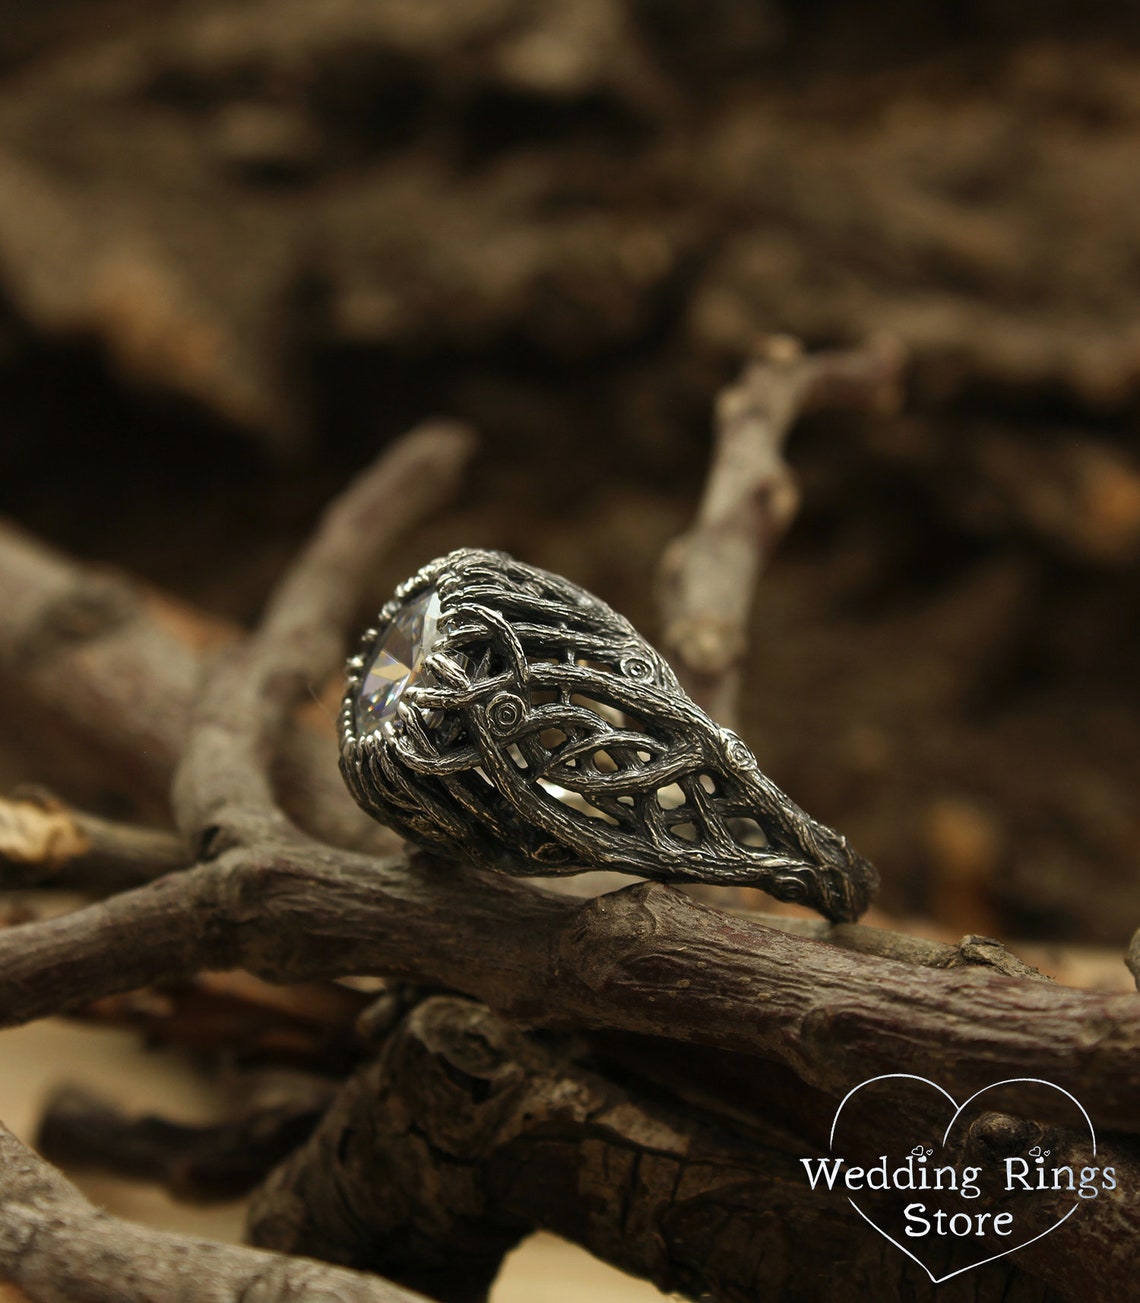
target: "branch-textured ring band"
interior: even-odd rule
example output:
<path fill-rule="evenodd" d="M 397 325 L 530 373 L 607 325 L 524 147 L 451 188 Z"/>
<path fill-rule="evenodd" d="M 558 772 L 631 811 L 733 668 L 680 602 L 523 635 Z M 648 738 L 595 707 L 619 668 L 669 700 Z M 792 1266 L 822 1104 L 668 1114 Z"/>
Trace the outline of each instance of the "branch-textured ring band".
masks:
<path fill-rule="evenodd" d="M 356 800 L 369 813 L 422 847 L 517 875 L 559 875 L 597 866 L 653 879 L 756 886 L 783 900 L 803 902 L 835 921 L 854 920 L 865 910 L 878 884 L 875 868 L 849 848 L 844 837 L 811 819 L 762 773 L 751 751 L 735 733 L 720 727 L 687 697 L 665 659 L 607 604 L 562 578 L 494 551 L 461 549 L 430 563 L 400 587 L 350 662 L 341 722 L 341 769 Z"/>

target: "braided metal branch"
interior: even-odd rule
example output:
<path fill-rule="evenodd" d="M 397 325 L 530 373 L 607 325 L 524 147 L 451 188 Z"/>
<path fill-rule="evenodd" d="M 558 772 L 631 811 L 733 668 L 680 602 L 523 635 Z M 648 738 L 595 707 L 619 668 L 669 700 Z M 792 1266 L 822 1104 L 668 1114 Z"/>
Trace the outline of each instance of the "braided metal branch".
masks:
<path fill-rule="evenodd" d="M 515 874 L 562 874 L 602 866 L 652 879 L 755 886 L 781 899 L 803 902 L 836 921 L 851 921 L 864 911 L 878 882 L 874 868 L 850 849 L 841 835 L 811 819 L 762 773 L 751 751 L 735 733 L 716 724 L 683 692 L 671 668 L 625 619 L 576 584 L 500 553 L 465 548 L 431 563 L 399 589 L 351 662 L 342 718 L 342 770 L 352 794 L 365 809 L 410 839 L 440 852 Z M 388 717 L 378 724 L 364 689 L 371 667 L 384 655 L 395 621 L 431 607 L 431 627 L 423 625 L 414 671 L 384 698 Z"/>

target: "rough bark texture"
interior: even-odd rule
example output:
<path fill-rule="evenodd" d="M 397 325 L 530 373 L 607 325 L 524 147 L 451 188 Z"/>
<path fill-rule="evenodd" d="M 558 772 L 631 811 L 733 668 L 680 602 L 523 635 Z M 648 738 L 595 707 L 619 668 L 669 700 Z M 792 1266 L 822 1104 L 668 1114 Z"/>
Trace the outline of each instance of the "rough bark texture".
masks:
<path fill-rule="evenodd" d="M 835 1201 L 810 1193 L 796 1148 L 810 1149 L 755 1113 L 745 1129 L 614 1082 L 583 1066 L 581 1043 L 525 1036 L 477 1004 L 439 997 L 418 1006 L 392 1035 L 380 1058 L 350 1082 L 311 1140 L 275 1173 L 253 1202 L 249 1226 L 255 1243 L 379 1270 L 455 1303 L 471 1297 L 471 1283 L 492 1278 L 497 1257 L 525 1227 L 536 1224 L 590 1244 L 595 1254 L 672 1292 L 744 1303 L 761 1295 L 791 1300 L 850 1299 L 854 1279 L 874 1280 L 881 1297 L 945 1298 L 921 1271 Z M 1060 1297 L 1008 1261 L 980 1273 L 952 1298 L 997 1297 L 1039 1301 Z M 348 1224 L 338 1211 L 348 1205 L 358 1216 Z M 759 1071 L 753 1083 L 765 1094 Z"/>
<path fill-rule="evenodd" d="M 996 1078 L 1021 1072 L 1047 1078 L 1079 1095 L 1099 1126 L 1135 1129 L 1140 1007 L 1135 997 L 1072 990 L 974 967 L 938 972 L 849 952 L 706 908 L 667 886 L 641 884 L 580 904 L 498 877 L 426 858 L 380 861 L 293 842 L 230 852 L 217 861 L 57 919 L 10 928 L 0 935 L 0 973 L 5 1023 L 17 1023 L 165 978 L 240 966 L 276 982 L 370 972 L 463 990 L 526 1022 L 619 1029 L 661 1035 L 779 1059 L 819 1088 L 842 1092 L 852 1081 L 881 1072 L 912 1071 L 936 1078 L 954 1093 L 970 1093 Z"/>

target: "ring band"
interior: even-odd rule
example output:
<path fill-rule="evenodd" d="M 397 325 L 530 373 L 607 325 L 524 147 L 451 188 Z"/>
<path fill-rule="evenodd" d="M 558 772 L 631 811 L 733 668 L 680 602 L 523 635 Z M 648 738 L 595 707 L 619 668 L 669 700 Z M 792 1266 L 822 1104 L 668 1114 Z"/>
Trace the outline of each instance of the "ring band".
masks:
<path fill-rule="evenodd" d="M 598 598 L 560 577 L 491 550 L 461 549 L 430 563 L 399 588 L 349 664 L 341 721 L 341 770 L 353 796 L 368 813 L 424 848 L 517 875 L 557 875 L 600 867 L 658 880 L 757 887 L 782 900 L 808 904 L 833 921 L 852 921 L 865 910 L 877 886 L 877 871 L 849 848 L 844 837 L 810 818 L 762 773 L 750 749 L 735 733 L 714 723 L 683 691 L 668 663 L 626 621 Z"/>

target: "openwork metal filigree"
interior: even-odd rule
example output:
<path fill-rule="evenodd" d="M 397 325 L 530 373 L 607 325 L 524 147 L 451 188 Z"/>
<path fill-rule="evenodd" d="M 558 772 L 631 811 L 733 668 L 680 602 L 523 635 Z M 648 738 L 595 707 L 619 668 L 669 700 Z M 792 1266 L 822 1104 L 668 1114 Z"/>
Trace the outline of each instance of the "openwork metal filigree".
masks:
<path fill-rule="evenodd" d="M 864 911 L 878 883 L 874 868 L 850 849 L 842 836 L 811 819 L 761 772 L 751 751 L 737 735 L 715 723 L 686 696 L 666 661 L 606 604 L 565 579 L 492 551 L 464 549 L 432 562 L 399 589 L 351 662 L 342 718 L 342 772 L 361 807 L 424 847 L 514 874 L 564 874 L 599 866 L 653 879 L 756 886 L 783 900 L 803 902 L 835 921 L 855 919 Z"/>

